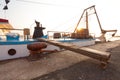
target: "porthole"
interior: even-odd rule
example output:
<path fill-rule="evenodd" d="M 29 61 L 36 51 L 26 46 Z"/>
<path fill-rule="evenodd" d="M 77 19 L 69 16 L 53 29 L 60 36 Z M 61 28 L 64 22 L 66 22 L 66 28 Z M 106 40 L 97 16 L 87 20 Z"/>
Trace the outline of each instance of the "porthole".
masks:
<path fill-rule="evenodd" d="M 10 54 L 11 56 L 16 54 L 16 50 L 14 49 L 9 49 L 8 52 L 9 56 Z"/>

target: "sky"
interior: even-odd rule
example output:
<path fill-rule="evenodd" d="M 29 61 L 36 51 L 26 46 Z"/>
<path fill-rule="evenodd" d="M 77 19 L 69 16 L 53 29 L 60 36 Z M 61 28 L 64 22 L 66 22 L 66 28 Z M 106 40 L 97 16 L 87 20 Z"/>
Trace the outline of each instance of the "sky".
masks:
<path fill-rule="evenodd" d="M 35 25 L 35 20 L 39 21 L 43 26 L 44 27 L 46 27 L 45 32 L 44 30 L 45 35 L 47 31 L 54 31 L 52 30 L 59 31 L 74 31 L 75 28 L 79 19 L 80 19 L 82 13 L 84 9 L 93 5 L 95 5 L 95 7 L 103 29 L 117 29 L 119 35 L 120 25 L 120 12 L 119 7 L 120 7 L 119 3 L 120 1 L 118 0 L 10 0 L 10 2 L 8 4 L 8 10 L 2 10 L 3 6 L 5 6 L 5 2 L 4 0 L 0 0 L 0 16 L 1 18 L 5 18 L 9 20 L 10 24 L 15 28 L 23 29 L 24 28 L 30 28 L 32 31 L 33 32 Z M 92 27 L 90 28 L 94 31 L 97 31 L 96 28 Z M 93 18 L 89 19 L 92 20 L 92 19 Z"/>

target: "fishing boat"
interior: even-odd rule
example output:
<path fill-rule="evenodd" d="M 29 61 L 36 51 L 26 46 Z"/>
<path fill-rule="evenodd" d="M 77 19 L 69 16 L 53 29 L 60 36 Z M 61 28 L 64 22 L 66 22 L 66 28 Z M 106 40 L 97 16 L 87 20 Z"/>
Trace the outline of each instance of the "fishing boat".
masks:
<path fill-rule="evenodd" d="M 8 20 L 4 19 L 0 19 L 0 28 L 2 34 L 3 33 L 0 37 L 1 37 L 0 40 L 0 51 L 1 57 L 0 55 L 0 60 L 4 60 L 18 58 L 25 57 L 29 55 L 29 50 L 27 48 L 27 44 L 34 43 L 34 42 L 38 42 L 37 39 L 33 39 L 28 37 L 30 36 L 29 29 L 15 29 L 10 25 Z M 55 33 L 54 34 L 54 35 L 52 39 L 52 40 L 58 41 L 60 42 L 64 42 L 62 43 L 66 42 L 69 43 L 82 47 L 82 46 L 86 46 L 95 44 L 95 43 L 94 39 L 74 39 L 69 37 L 71 36 L 67 36 L 63 35 L 65 36 L 63 37 L 58 37 L 58 34 L 61 35 L 63 34 L 63 33 L 57 33 L 59 34 Z M 51 50 L 53 49 L 62 50 L 58 47 L 53 45 L 48 44 L 47 48 L 45 48 Z M 18 33 L 14 33 L 11 31 L 15 31 L 15 30 L 19 31 L 23 31 L 24 34 L 25 35 L 21 37 Z M 48 35 L 43 36 L 42 38 L 47 38 L 51 40 L 51 38 L 49 38 L 50 36 L 49 37 L 49 32 L 50 32 L 52 31 L 48 31 Z M 64 33 L 64 34 L 65 34 L 65 31 Z"/>
<path fill-rule="evenodd" d="M 88 11 L 92 9 L 96 12 L 94 12 L 96 15 L 97 19 L 100 26 L 101 32 L 103 33 L 102 37 L 103 35 L 102 39 L 104 39 L 103 41 L 105 41 L 104 37 L 105 33 L 108 32 L 116 32 L 116 30 L 103 30 L 101 27 L 100 22 L 97 15 L 94 4 L 93 6 L 89 7 L 85 9 L 84 10 L 82 16 L 81 15 L 79 22 L 78 20 L 77 26 L 76 26 L 74 31 L 72 32 L 68 32 L 52 31 L 47 31 L 47 35 L 42 35 L 41 37 L 41 34 L 38 34 L 39 32 L 38 28 L 43 28 L 39 22 L 35 21 L 37 24 L 36 23 L 36 27 L 38 23 L 40 25 L 37 29 L 35 26 L 35 30 L 33 35 L 32 36 L 34 37 L 31 37 L 30 33 L 30 29 L 26 28 L 22 29 L 16 29 L 10 25 L 9 21 L 6 19 L 0 19 L 0 32 L 1 30 L 0 39 L 0 51 L 1 57 L 0 55 L 0 60 L 4 60 L 18 58 L 25 57 L 29 55 L 30 54 L 28 48 L 27 50 L 27 45 L 31 43 L 38 42 L 39 42 L 38 38 L 43 38 L 53 41 L 51 40 L 56 41 L 58 41 L 59 42 L 72 44 L 77 46 L 80 47 L 92 45 L 96 44 L 95 43 L 95 38 L 93 33 L 92 35 L 89 31 L 89 26 L 88 17 L 91 13 L 89 15 Z M 47 45 L 48 45 L 46 49 L 50 50 L 57 49 L 58 51 L 62 50 L 61 47 L 60 47 L 47 43 Z M 80 22 L 83 19 L 81 18 L 85 18 L 86 22 L 85 20 L 85 27 L 80 29 L 78 29 Z M 24 32 L 22 36 L 17 33 L 11 31 L 17 31 L 15 30 L 20 31 Z M 37 34 L 37 35 L 35 34 L 36 32 Z M 38 36 L 36 37 L 33 36 Z M 83 17 L 84 16 L 86 17 Z"/>
<path fill-rule="evenodd" d="M 47 35 L 42 36 L 42 37 L 38 35 L 37 38 L 30 37 L 34 35 L 30 35 L 30 29 L 26 28 L 22 29 L 17 29 L 11 26 L 8 20 L 6 19 L 0 19 L 0 61 L 1 67 L 0 65 L 1 71 L 1 79 L 7 80 L 10 79 L 32 79 L 45 74 L 68 67 L 73 64 L 78 63 L 83 61 L 83 63 L 87 61 L 87 66 L 89 63 L 89 59 L 85 57 L 86 56 L 90 57 L 99 60 L 101 63 L 102 61 L 106 64 L 110 58 L 110 54 L 106 54 L 106 53 L 95 50 L 93 50 L 89 48 L 85 48 L 82 46 L 94 45 L 95 43 L 95 41 L 94 34 L 89 33 L 88 22 L 89 24 L 87 15 L 88 16 L 89 15 L 87 10 L 93 8 L 94 10 L 94 6 L 93 6 L 84 10 L 83 15 L 85 12 L 86 18 L 85 16 L 86 25 L 84 26 L 88 26 L 79 30 L 78 27 L 78 26 L 80 23 L 82 16 L 79 21 L 73 32 L 48 31 L 47 34 Z M 28 48 L 27 50 L 27 45 L 32 43 L 39 42 L 41 38 L 47 40 L 49 40 L 45 42 L 47 43 L 47 50 L 51 50 L 56 49 L 62 51 L 60 50 L 65 50 L 59 53 L 56 54 L 59 56 L 53 55 L 51 53 L 51 57 L 49 57 L 43 58 L 37 61 L 32 62 L 27 60 L 26 58 L 18 59 L 15 58 L 27 57 L 30 54 Z M 76 53 L 79 53 L 85 55 L 85 56 L 82 56 L 78 54 L 76 56 Z M 21 35 L 18 33 L 19 31 L 23 33 L 23 35 Z M 94 64 L 93 63 L 92 67 L 93 69 Z M 7 60 L 8 61 L 1 61 L 3 60 Z M 67 43 L 67 45 L 63 44 L 66 43 Z M 9 60 L 10 59 L 15 59 L 13 60 Z M 64 49 L 68 49 L 67 51 Z M 10 0 L 5 0 L 8 1 Z M 96 65 L 95 68 L 96 70 Z M 42 27 L 41 25 L 40 27 Z M 105 32 L 104 30 L 103 32 Z M 84 63 L 83 65 L 85 65 Z M 17 32 L 14 32 L 15 31 Z M 83 48 L 80 48 L 81 47 Z M 95 62 L 96 64 L 96 61 Z"/>

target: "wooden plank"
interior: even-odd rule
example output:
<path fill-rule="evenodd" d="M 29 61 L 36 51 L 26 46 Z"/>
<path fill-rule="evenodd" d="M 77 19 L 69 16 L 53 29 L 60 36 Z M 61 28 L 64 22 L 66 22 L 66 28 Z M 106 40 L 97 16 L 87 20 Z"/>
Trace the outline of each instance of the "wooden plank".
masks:
<path fill-rule="evenodd" d="M 107 64 L 109 59 L 110 59 L 111 54 L 106 52 L 100 51 L 93 49 L 85 47 L 81 47 L 81 48 L 75 45 L 67 43 L 58 42 L 53 40 L 43 39 L 42 40 L 41 38 L 37 40 L 42 41 L 43 41 L 50 44 L 57 46 L 61 48 L 63 48 L 74 52 L 79 53 L 86 56 L 96 59 L 100 61 L 105 64 Z"/>

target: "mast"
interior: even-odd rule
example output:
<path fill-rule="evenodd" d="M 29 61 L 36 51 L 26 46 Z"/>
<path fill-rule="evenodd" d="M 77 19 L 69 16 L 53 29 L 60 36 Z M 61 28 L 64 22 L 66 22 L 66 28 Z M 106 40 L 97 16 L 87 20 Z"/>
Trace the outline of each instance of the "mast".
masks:
<path fill-rule="evenodd" d="M 88 33 L 89 33 L 88 22 L 88 12 L 86 10 L 86 28 Z"/>
<path fill-rule="evenodd" d="M 74 31 L 75 33 L 77 29 L 77 28 L 80 23 L 80 22 L 83 17 L 83 16 L 85 13 L 86 11 L 86 27 L 88 30 L 88 14 L 87 10 L 88 10 L 94 7 L 95 9 L 95 5 L 94 5 L 92 6 L 91 6 L 85 9 L 84 10 L 78 22 Z M 99 23 L 100 23 L 100 22 L 99 21 Z"/>

